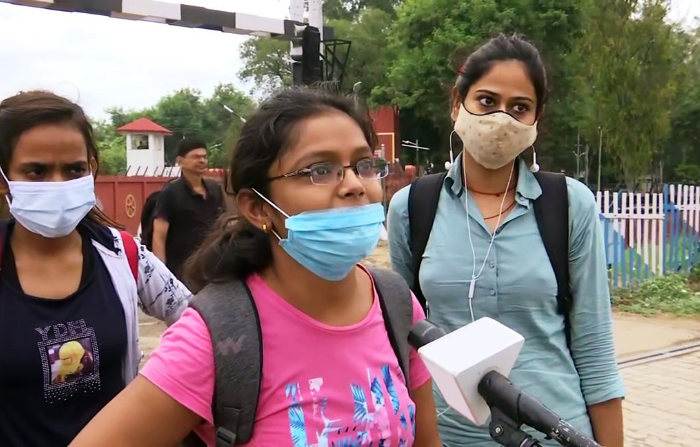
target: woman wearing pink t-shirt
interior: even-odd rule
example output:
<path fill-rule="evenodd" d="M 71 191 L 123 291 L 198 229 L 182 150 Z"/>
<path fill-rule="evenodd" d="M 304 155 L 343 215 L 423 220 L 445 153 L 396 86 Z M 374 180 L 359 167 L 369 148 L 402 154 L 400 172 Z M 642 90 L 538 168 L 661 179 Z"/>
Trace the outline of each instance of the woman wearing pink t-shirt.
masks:
<path fill-rule="evenodd" d="M 430 375 L 415 351 L 411 352 L 409 370 L 411 389 L 407 389 L 398 360 L 390 344 L 373 279 L 358 263 L 376 248 L 384 219 L 380 179 L 388 174 L 387 162 L 372 156 L 377 141 L 371 123 L 355 109 L 352 101 L 306 89 L 283 91 L 264 103 L 244 126 L 232 156 L 228 180 L 236 196 L 241 219 L 225 219 L 189 262 L 190 285 L 196 290 L 213 281 L 245 280 L 259 313 L 264 357 L 260 396 L 253 436 L 247 446 L 269 447 L 396 446 L 440 447 Z M 207 326 L 195 309 L 188 309 L 168 331 L 137 379 L 100 412 L 71 445 L 75 446 L 152 447 L 176 445 L 193 430 L 209 446 L 215 446 L 212 410 L 215 379 L 214 354 Z M 414 323 L 425 316 L 413 297 Z"/>

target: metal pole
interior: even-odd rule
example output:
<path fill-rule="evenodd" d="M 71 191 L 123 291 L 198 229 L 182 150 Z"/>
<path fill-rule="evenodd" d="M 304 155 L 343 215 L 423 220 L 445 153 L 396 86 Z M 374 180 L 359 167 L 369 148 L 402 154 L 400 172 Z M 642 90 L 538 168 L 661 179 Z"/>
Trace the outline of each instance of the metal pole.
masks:
<path fill-rule="evenodd" d="M 420 175 L 420 169 L 419 158 L 420 150 L 418 149 L 416 149 L 416 172 L 419 177 Z M 419 142 L 417 138 L 414 145 L 419 146 Z"/>
<path fill-rule="evenodd" d="M 360 98 L 362 82 L 360 81 L 361 82 L 356 82 L 353 86 L 352 91 L 354 99 L 355 105 L 358 109 L 360 105 Z"/>
<path fill-rule="evenodd" d="M 588 144 L 586 147 L 586 151 L 584 152 L 585 158 L 585 183 L 588 187 L 589 183 L 589 170 L 590 166 L 589 155 L 590 147 Z"/>
<path fill-rule="evenodd" d="M 580 177 L 580 157 L 578 153 L 577 152 L 576 161 L 576 179 L 578 180 Z"/>
<path fill-rule="evenodd" d="M 576 172 L 576 178 L 578 181 L 581 177 L 580 166 L 580 160 L 582 155 L 585 155 L 581 153 L 580 133 L 577 133 L 577 137 L 576 150 L 575 154 L 577 162 L 576 167 L 577 167 Z"/>
<path fill-rule="evenodd" d="M 597 187 L 597 191 L 601 191 L 601 180 L 602 158 L 602 143 L 603 129 L 600 127 L 598 128 L 599 136 L 598 160 L 598 164 Z"/>

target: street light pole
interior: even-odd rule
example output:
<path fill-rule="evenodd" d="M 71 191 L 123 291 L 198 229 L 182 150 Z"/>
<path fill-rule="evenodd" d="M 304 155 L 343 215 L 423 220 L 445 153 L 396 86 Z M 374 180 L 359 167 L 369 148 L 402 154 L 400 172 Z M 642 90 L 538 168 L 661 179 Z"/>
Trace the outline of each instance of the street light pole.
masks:
<path fill-rule="evenodd" d="M 420 167 L 420 160 L 419 162 L 420 156 L 420 150 L 416 150 L 416 167 L 419 171 Z M 415 143 L 416 147 L 418 147 L 419 143 L 418 139 L 416 139 Z"/>
<path fill-rule="evenodd" d="M 577 136 L 576 152 L 575 150 L 573 153 L 576 158 L 576 180 L 580 180 L 581 176 L 580 167 L 580 160 L 581 156 L 587 155 L 587 151 L 582 153 L 581 153 L 580 132 Z"/>
<path fill-rule="evenodd" d="M 359 107 L 361 102 L 360 98 L 362 83 L 361 81 L 354 83 L 352 90 L 353 98 L 355 103 L 355 107 Z"/>
<path fill-rule="evenodd" d="M 414 142 L 407 140 L 403 140 L 402 143 L 402 147 L 404 147 L 416 150 L 416 169 L 418 173 L 420 171 L 419 160 L 420 155 L 419 155 L 421 150 L 426 151 L 430 151 L 430 148 L 426 147 L 422 147 L 418 145 L 418 139 Z"/>
<path fill-rule="evenodd" d="M 241 116 L 231 108 L 225 104 L 224 104 L 220 102 L 219 104 L 227 111 L 232 115 L 238 118 L 241 122 L 245 124 L 247 121 L 246 119 Z"/>
<path fill-rule="evenodd" d="M 598 127 L 599 138 L 598 157 L 598 162 L 597 185 L 597 191 L 601 191 L 601 180 L 602 158 L 602 149 L 603 129 L 600 127 Z"/>

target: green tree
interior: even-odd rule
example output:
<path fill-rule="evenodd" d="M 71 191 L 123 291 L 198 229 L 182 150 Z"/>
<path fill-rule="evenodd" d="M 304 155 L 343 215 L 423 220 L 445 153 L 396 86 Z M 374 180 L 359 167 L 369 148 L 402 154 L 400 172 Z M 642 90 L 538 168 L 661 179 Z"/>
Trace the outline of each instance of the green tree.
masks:
<path fill-rule="evenodd" d="M 401 107 L 402 129 L 407 129 L 406 120 L 411 122 L 411 129 L 403 135 L 413 139 L 418 135 L 413 129 L 421 129 L 421 142 L 438 150 L 433 150 L 433 162 L 439 165 L 446 159 L 451 125 L 449 117 L 449 94 L 456 77 L 457 69 L 477 46 L 500 33 L 523 33 L 538 46 L 549 65 L 553 99 L 548 106 L 546 119 L 539 123 L 541 137 L 538 141 L 538 150 L 544 159 L 555 153 L 570 153 L 569 144 L 575 142 L 575 133 L 569 120 L 569 89 L 567 59 L 580 33 L 582 24 L 582 2 L 578 0 L 563 0 L 556 2 L 525 2 L 521 0 L 476 0 L 468 2 L 455 2 L 448 0 L 406 0 L 397 10 L 397 18 L 392 27 L 389 52 L 393 57 L 386 85 L 373 90 L 373 103 L 391 103 Z M 553 167 L 543 163 L 549 170 Z"/>
<path fill-rule="evenodd" d="M 255 106 L 254 102 L 246 95 L 231 84 L 221 84 L 215 88 L 214 94 L 203 102 L 208 111 L 207 116 L 208 120 L 207 124 L 211 129 L 211 138 L 207 141 L 210 145 L 209 154 L 209 166 L 220 168 L 226 167 L 228 160 L 228 155 L 235 145 L 243 123 L 241 119 L 251 114 Z M 224 106 L 233 110 L 236 115 L 232 115 Z"/>
<path fill-rule="evenodd" d="M 292 78 L 289 53 L 291 44 L 286 40 L 254 37 L 245 41 L 241 46 L 240 56 L 245 66 L 239 71 L 239 77 L 243 80 L 253 82 L 254 86 L 252 90 L 268 95 L 281 88 L 291 86 Z"/>
<path fill-rule="evenodd" d="M 153 109 L 153 120 L 172 131 L 173 135 L 165 137 L 165 152 L 166 160 L 170 163 L 175 163 L 177 141 L 185 137 L 198 137 L 208 141 L 212 134 L 211 130 L 207 124 L 208 117 L 206 108 L 200 91 L 188 88 L 183 88 L 161 99 Z"/>
<path fill-rule="evenodd" d="M 362 82 L 362 92 L 369 94 L 375 89 L 386 84 L 388 71 L 392 60 L 388 47 L 388 37 L 391 27 L 393 14 L 380 9 L 366 8 L 360 11 L 354 21 L 340 20 L 329 20 L 329 25 L 334 27 L 336 38 L 351 41 L 351 49 L 347 63 L 344 82 L 346 89 L 358 82 Z M 371 95 L 369 98 L 372 106 L 379 105 L 371 102 Z"/>
<path fill-rule="evenodd" d="M 103 175 L 118 175 L 126 173 L 126 145 L 124 136 L 117 134 L 116 129 L 122 125 L 126 124 L 130 121 L 123 122 L 119 121 L 120 126 L 115 126 L 108 122 L 104 121 L 92 121 L 94 136 L 98 146 L 98 150 L 100 161 L 99 173 Z"/>
<path fill-rule="evenodd" d="M 126 161 L 126 142 L 124 136 L 120 136 L 111 141 L 101 144 L 99 148 L 100 154 L 100 173 L 107 175 L 125 175 L 127 170 Z"/>
<path fill-rule="evenodd" d="M 387 37 L 392 20 L 395 16 L 394 8 L 401 0 L 325 0 L 324 5 L 324 15 L 327 25 L 334 27 L 335 38 L 351 41 L 350 55 L 346 65 L 344 87 L 348 87 L 359 81 L 363 81 L 363 90 L 370 93 L 374 87 L 383 84 L 390 58 L 387 52 Z M 292 86 L 291 60 L 289 56 L 290 43 L 286 40 L 263 38 L 250 38 L 241 45 L 241 55 L 244 65 L 239 74 L 240 79 L 253 83 L 253 92 L 268 95 L 281 88 Z"/>
<path fill-rule="evenodd" d="M 109 122 L 94 122 L 93 126 L 101 158 L 101 173 L 106 174 L 122 174 L 126 172 L 126 146 L 124 136 L 117 133 L 116 129 L 141 117 L 147 117 L 172 131 L 173 135 L 165 138 L 166 152 L 166 161 L 172 164 L 176 157 L 175 153 L 177 142 L 185 136 L 198 137 L 203 139 L 209 147 L 209 166 L 218 168 L 226 166 L 228 154 L 236 142 L 242 123 L 240 118 L 230 114 L 224 106 L 228 107 L 242 117 L 248 116 L 255 106 L 251 99 L 231 84 L 220 84 L 215 89 L 211 97 L 204 98 L 199 91 L 185 88 L 164 97 L 154 106 L 147 109 L 126 111 L 120 108 L 114 108 L 107 110 L 110 117 Z"/>
<path fill-rule="evenodd" d="M 323 6 L 324 16 L 329 20 L 342 20 L 351 22 L 357 19 L 360 14 L 366 9 L 376 9 L 393 15 L 396 7 L 401 3 L 401 0 L 323 0 Z"/>
<path fill-rule="evenodd" d="M 677 71 L 678 38 L 674 25 L 667 23 L 667 2 L 655 0 L 594 0 L 591 5 L 585 33 L 578 48 L 578 57 L 586 62 L 577 81 L 578 91 L 586 97 L 581 100 L 583 114 L 580 125 L 590 140 L 596 140 L 599 126 L 604 128 L 605 142 L 603 158 L 617 165 L 628 189 L 634 189 L 640 178 L 650 173 L 652 162 L 664 145 L 669 134 L 676 89 Z"/>
<path fill-rule="evenodd" d="M 700 133 L 698 133 L 698 123 L 700 123 L 700 28 L 690 32 L 678 32 L 679 46 L 675 63 L 678 69 L 676 96 L 674 102 L 675 106 L 671 118 L 671 134 L 665 147 L 662 158 L 668 181 L 684 182 L 700 168 Z M 700 177 L 691 182 L 696 184 Z"/>

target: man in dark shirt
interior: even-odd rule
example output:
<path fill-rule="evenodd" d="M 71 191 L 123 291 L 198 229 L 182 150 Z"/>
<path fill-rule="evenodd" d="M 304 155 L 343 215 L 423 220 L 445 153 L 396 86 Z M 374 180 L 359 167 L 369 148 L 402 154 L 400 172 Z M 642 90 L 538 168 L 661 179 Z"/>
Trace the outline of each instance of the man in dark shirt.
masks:
<path fill-rule="evenodd" d="M 167 185 L 161 192 L 155 209 L 153 227 L 153 251 L 179 279 L 183 274 L 182 268 L 184 263 L 199 246 L 210 230 L 215 221 L 225 208 L 222 191 L 218 183 L 203 179 L 207 166 L 207 151 L 204 141 L 194 138 L 186 138 L 179 142 L 177 150 L 177 162 L 181 169 L 181 177 Z"/>

